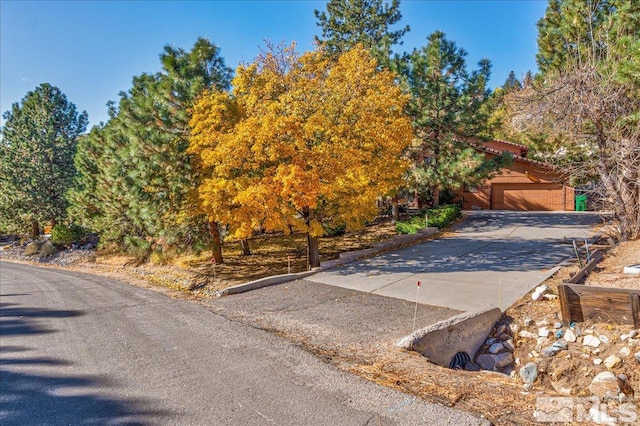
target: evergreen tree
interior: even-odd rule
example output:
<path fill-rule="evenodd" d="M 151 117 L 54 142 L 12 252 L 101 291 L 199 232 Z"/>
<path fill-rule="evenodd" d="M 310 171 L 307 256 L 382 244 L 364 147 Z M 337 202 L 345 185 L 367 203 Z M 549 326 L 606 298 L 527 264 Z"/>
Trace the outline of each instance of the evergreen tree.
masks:
<path fill-rule="evenodd" d="M 317 41 L 323 44 L 325 51 L 336 57 L 359 44 L 371 52 L 382 65 L 389 66 L 393 46 L 401 43 L 400 39 L 410 29 L 408 25 L 400 29 L 394 31 L 390 29 L 400 21 L 402 16 L 399 7 L 399 0 L 392 0 L 390 4 L 382 0 L 328 0 L 326 12 L 314 11 L 315 15 L 322 30 L 322 37 L 316 37 Z"/>
<path fill-rule="evenodd" d="M 75 171 L 73 161 L 78 137 L 85 131 L 88 119 L 86 112 L 78 113 L 75 105 L 56 87 L 43 83 L 24 97 L 21 103 L 14 103 L 11 110 L 2 114 L 6 121 L 1 133 L 0 150 L 0 222 L 6 230 L 24 231 L 26 226 L 30 223 L 32 233 L 37 235 L 41 224 L 47 223 L 53 226 L 66 217 L 67 204 L 64 195 L 71 184 Z"/>
<path fill-rule="evenodd" d="M 486 86 L 490 75 L 490 63 L 486 58 L 479 62 L 479 69 L 468 73 L 465 60 L 466 50 L 457 47 L 455 43 L 446 39 L 443 32 L 435 32 L 428 37 L 428 46 L 413 51 L 409 58 L 406 81 L 412 96 L 407 111 L 412 120 L 413 127 L 418 139 L 412 151 L 414 162 L 413 173 L 411 185 L 419 192 L 430 192 L 433 205 L 438 205 L 441 191 L 445 189 L 455 189 L 467 180 L 486 177 L 486 173 L 478 172 L 489 169 L 480 155 L 462 140 L 467 137 L 472 137 L 482 133 L 486 127 L 487 115 L 484 106 L 490 96 Z"/>
<path fill-rule="evenodd" d="M 161 55 L 162 71 L 155 74 L 143 74 L 133 78 L 133 86 L 128 92 L 120 94 L 118 108 L 111 107 L 111 117 L 107 125 L 91 133 L 83 145 L 76 162 L 85 172 L 78 180 L 75 193 L 70 194 L 78 204 L 75 212 L 83 215 L 81 205 L 86 209 L 84 216 L 104 234 L 105 240 L 115 242 L 134 252 L 147 252 L 154 247 L 188 247 L 208 241 L 209 219 L 196 211 L 195 192 L 199 178 L 193 171 L 190 155 L 186 153 L 189 131 L 189 109 L 197 97 L 207 89 L 227 90 L 229 86 L 232 71 L 226 67 L 217 47 L 207 40 L 200 37 L 189 52 L 169 46 L 165 47 Z M 98 178 L 86 174 L 98 169 Z M 105 202 L 115 206 L 116 210 L 104 207 Z"/>
<path fill-rule="evenodd" d="M 516 90 L 521 90 L 523 86 L 521 82 L 516 78 L 515 73 L 512 69 L 509 74 L 508 77 L 502 87 L 502 89 L 506 92 L 508 92 Z"/>

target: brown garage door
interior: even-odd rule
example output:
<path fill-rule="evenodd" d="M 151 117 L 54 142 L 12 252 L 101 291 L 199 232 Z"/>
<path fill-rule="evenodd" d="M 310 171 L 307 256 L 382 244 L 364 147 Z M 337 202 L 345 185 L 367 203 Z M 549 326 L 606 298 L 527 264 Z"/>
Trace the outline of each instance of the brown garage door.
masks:
<path fill-rule="evenodd" d="M 554 184 L 533 183 L 529 184 L 492 184 L 491 208 L 495 210 L 524 210 L 529 211 L 556 210 L 560 211 L 564 210 L 564 206 L 563 185 Z"/>

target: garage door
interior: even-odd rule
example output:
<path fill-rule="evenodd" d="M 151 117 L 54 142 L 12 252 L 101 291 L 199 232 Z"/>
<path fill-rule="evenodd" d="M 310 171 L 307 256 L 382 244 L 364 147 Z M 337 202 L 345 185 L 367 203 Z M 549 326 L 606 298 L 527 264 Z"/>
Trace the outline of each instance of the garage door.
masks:
<path fill-rule="evenodd" d="M 564 210 L 564 205 L 563 186 L 555 184 L 530 183 L 532 184 L 492 184 L 491 208 L 495 210 L 519 210 L 534 211 L 555 210 L 560 211 Z"/>

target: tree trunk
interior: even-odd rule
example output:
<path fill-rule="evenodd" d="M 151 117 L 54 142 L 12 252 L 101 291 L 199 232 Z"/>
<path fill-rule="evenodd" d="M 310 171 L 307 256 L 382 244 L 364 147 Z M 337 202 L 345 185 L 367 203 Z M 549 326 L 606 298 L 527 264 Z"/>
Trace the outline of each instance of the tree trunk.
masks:
<path fill-rule="evenodd" d="M 399 212 L 399 202 L 398 197 L 397 195 L 392 197 L 392 220 L 395 221 L 399 221 L 400 217 Z"/>
<path fill-rule="evenodd" d="M 309 267 L 311 268 L 320 267 L 319 250 L 319 241 L 318 237 L 311 236 L 308 232 L 307 235 L 307 247 Z"/>
<path fill-rule="evenodd" d="M 39 224 L 37 220 L 32 220 L 32 224 L 31 235 L 34 239 L 35 238 L 39 237 L 40 233 L 40 231 Z"/>
<path fill-rule="evenodd" d="M 251 255 L 251 252 L 248 239 L 241 239 L 240 242 L 243 253 L 244 256 L 248 256 Z"/>
<path fill-rule="evenodd" d="M 218 264 L 223 264 L 222 247 L 218 226 L 216 222 L 209 222 L 209 231 L 212 238 L 212 244 L 211 242 L 212 252 L 212 259 Z"/>
<path fill-rule="evenodd" d="M 438 207 L 440 204 L 440 189 L 439 187 L 435 187 L 433 188 L 432 197 L 432 207 Z"/>

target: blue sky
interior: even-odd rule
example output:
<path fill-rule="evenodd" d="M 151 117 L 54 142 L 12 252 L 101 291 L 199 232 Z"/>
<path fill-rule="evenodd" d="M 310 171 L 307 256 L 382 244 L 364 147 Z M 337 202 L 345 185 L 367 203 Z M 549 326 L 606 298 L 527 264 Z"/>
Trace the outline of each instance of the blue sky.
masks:
<path fill-rule="evenodd" d="M 77 107 L 88 112 L 91 126 L 107 119 L 106 103 L 110 100 L 118 101 L 118 92 L 129 90 L 133 76 L 160 71 L 158 56 L 167 43 L 188 50 L 199 36 L 204 36 L 220 47 L 227 66 L 235 69 L 239 63 L 252 61 L 266 39 L 275 43 L 296 41 L 300 52 L 313 49 L 313 36 L 322 34 L 314 16 L 314 9 L 325 10 L 326 1 L 295 0 L 283 1 L 204 1 L 129 1 L 87 0 L 45 1 L 0 0 L 0 110 L 4 112 L 44 81 L 60 88 Z M 434 31 L 441 30 L 460 47 L 466 49 L 468 69 L 474 70 L 479 59 L 486 57 L 493 62 L 491 88 L 502 85 L 512 69 L 519 78 L 529 70 L 536 71 L 535 55 L 537 34 L 535 23 L 543 16 L 547 3 L 543 0 L 402 0 L 400 6 L 403 17 L 401 25 L 409 24 L 412 30 L 403 37 L 404 44 L 395 50 L 408 52 L 425 45 L 427 36 Z"/>

